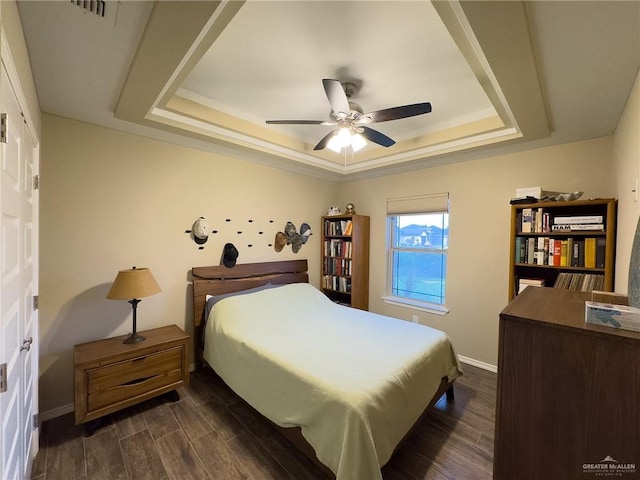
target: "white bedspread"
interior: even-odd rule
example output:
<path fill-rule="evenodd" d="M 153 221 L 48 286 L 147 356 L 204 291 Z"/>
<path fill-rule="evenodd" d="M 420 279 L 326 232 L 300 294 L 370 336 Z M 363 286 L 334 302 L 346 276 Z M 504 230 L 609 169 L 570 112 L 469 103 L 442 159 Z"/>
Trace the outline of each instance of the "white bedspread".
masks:
<path fill-rule="evenodd" d="M 305 439 L 312 445 L 318 458 L 334 472 L 338 480 L 381 480 L 380 467 L 388 461 L 397 444 L 421 414 L 436 391 L 443 375 L 452 380 L 461 374 L 456 357 L 445 333 L 428 327 L 334 304 L 310 284 L 292 284 L 281 287 L 222 300 L 215 305 L 206 325 L 204 358 L 234 391 L 266 417 L 282 427 L 299 426 Z"/>

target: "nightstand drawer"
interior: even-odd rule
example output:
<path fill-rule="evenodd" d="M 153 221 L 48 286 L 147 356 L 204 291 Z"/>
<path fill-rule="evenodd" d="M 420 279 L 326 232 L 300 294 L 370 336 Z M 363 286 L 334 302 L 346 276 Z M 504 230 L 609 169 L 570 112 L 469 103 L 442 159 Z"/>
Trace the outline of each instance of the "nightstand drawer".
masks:
<path fill-rule="evenodd" d="M 128 399 L 132 398 L 171 384 L 180 381 L 182 376 L 182 368 L 183 348 L 177 347 L 168 350 L 93 369 L 87 371 L 88 389 L 88 408 L 88 412 Z"/>

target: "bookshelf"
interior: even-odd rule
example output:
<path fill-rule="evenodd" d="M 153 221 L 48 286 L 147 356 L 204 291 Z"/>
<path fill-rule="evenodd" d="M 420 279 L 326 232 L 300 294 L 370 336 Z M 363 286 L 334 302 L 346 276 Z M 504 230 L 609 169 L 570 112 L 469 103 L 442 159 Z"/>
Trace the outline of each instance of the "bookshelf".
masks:
<path fill-rule="evenodd" d="M 523 284 L 536 285 L 582 291 L 600 290 L 605 291 L 614 291 L 614 269 L 617 199 L 596 199 L 564 202 L 541 202 L 525 204 L 515 204 L 511 206 L 511 223 L 508 297 L 511 301 L 518 293 Z"/>
<path fill-rule="evenodd" d="M 363 310 L 368 310 L 369 283 L 369 244 L 370 220 L 368 216 L 360 215 L 334 215 L 322 217 L 322 229 L 321 254 L 322 272 L 320 282 L 321 288 L 328 297 L 335 302 Z"/>

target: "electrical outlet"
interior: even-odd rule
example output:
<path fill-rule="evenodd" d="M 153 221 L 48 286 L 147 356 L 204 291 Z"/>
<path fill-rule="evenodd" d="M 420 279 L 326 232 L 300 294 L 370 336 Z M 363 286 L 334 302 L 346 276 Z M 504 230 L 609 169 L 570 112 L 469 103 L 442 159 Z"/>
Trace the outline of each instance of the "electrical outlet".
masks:
<path fill-rule="evenodd" d="M 419 323 L 419 316 L 417 315 L 413 315 L 412 318 L 412 322 L 415 323 Z"/>

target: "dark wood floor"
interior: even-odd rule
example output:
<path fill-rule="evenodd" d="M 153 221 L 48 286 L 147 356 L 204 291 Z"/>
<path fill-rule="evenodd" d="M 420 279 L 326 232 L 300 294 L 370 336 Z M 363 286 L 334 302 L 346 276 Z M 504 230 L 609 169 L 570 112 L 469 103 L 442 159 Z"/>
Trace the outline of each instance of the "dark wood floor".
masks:
<path fill-rule="evenodd" d="M 103 425 L 91 436 L 86 435 L 83 428 L 74 426 L 73 413 L 45 422 L 41 430 L 41 447 L 33 466 L 32 479 L 45 480 L 103 479 L 107 480 L 216 479 L 321 479 L 321 472 L 276 432 L 272 426 L 237 396 L 209 370 L 192 373 L 190 386 L 179 390 L 180 400 L 174 403 L 165 398 L 155 399 L 106 417 Z M 465 375 L 455 382 L 455 402 L 447 403 L 444 396 L 418 426 L 382 471 L 384 480 L 430 479 L 490 479 L 492 475 L 493 439 L 496 386 L 496 375 L 471 366 L 464 366 Z"/>

